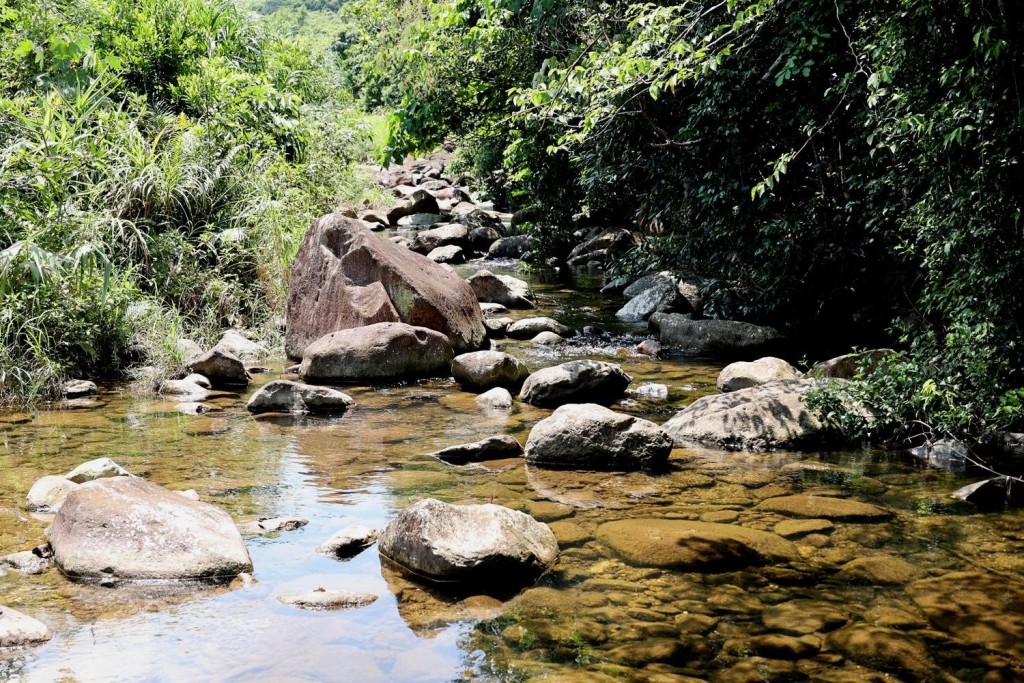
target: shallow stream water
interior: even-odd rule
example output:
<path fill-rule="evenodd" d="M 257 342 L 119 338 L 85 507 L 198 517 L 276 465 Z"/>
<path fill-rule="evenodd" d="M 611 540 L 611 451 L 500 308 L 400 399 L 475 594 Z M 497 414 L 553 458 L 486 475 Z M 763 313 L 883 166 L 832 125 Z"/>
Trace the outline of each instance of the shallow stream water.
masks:
<path fill-rule="evenodd" d="M 197 417 L 177 413 L 175 405 L 113 385 L 89 407 L 0 415 L 0 556 L 41 544 L 49 518 L 25 512 L 25 494 L 37 477 L 63 473 L 90 459 L 107 455 L 134 473 L 173 489 L 194 489 L 202 500 L 225 507 L 240 524 L 259 517 L 300 516 L 308 526 L 271 537 L 246 536 L 256 581 L 222 586 L 110 588 L 70 582 L 53 568 L 38 576 L 9 571 L 0 578 L 0 602 L 43 620 L 55 632 L 52 641 L 36 649 L 0 653 L 0 679 L 35 681 L 501 681 L 1024 680 L 1024 515 L 1013 512 L 983 515 L 951 505 L 950 491 L 978 477 L 926 469 L 903 453 L 867 450 L 821 454 L 750 454 L 677 447 L 662 474 L 531 471 L 518 459 L 459 469 L 426 455 L 441 448 L 506 432 L 525 442 L 531 426 L 551 412 L 517 403 L 511 412 L 486 411 L 448 378 L 379 387 L 345 386 L 356 406 L 341 417 L 251 417 L 244 401 L 261 383 L 283 376 L 281 359 L 243 395 L 220 393 L 208 402 L 224 410 Z M 484 595 L 444 595 L 383 569 L 375 547 L 344 563 L 313 552 L 338 529 L 355 522 L 381 528 L 400 508 L 427 496 L 453 502 L 495 502 L 527 512 L 552 525 L 561 546 L 560 562 L 537 585 L 506 601 Z M 789 537 L 797 554 L 785 563 L 714 573 L 679 572 L 627 561 L 596 536 L 600 524 L 623 519 L 703 520 L 771 531 L 790 518 L 756 507 L 761 500 L 793 493 L 811 493 L 875 503 L 893 512 L 891 520 L 874 523 L 831 522 Z M 669 401 L 626 400 L 616 408 L 662 423 L 680 407 L 711 391 L 721 365 L 682 357 L 654 361 L 630 351 L 645 331 L 614 323 L 615 302 L 555 284 L 535 284 L 539 309 L 511 316 L 552 315 L 573 326 L 596 325 L 615 332 L 610 340 L 546 347 L 501 339 L 496 347 L 523 358 L 532 370 L 574 358 L 612 359 L 633 375 L 633 388 L 649 381 L 669 385 Z M 278 603 L 275 596 L 322 587 L 371 592 L 381 597 L 370 606 L 338 612 L 308 613 Z"/>

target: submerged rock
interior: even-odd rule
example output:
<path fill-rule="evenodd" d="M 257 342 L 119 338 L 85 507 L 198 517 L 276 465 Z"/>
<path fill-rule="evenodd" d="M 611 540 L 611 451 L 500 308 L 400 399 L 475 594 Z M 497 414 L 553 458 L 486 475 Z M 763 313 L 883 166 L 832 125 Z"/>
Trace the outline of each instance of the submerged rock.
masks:
<path fill-rule="evenodd" d="M 48 641 L 52 636 L 48 627 L 38 620 L 9 607 L 0 605 L 0 647 L 5 648 L 21 647 L 38 644 Z"/>
<path fill-rule="evenodd" d="M 495 435 L 476 442 L 452 446 L 433 453 L 432 456 L 447 463 L 455 465 L 461 465 L 473 462 L 517 457 L 523 454 L 523 447 L 512 435 Z"/>
<path fill-rule="evenodd" d="M 597 404 L 571 404 L 561 406 L 550 416 L 537 423 L 531 431 L 526 446 L 526 460 L 528 464 L 540 467 L 561 469 L 618 470 L 654 469 L 664 465 L 673 447 L 672 438 L 654 423 L 629 415 L 617 413 Z"/>
<path fill-rule="evenodd" d="M 244 387 L 248 385 L 250 378 L 244 364 L 238 357 L 227 351 L 216 347 L 211 350 L 192 360 L 189 365 L 190 372 L 198 373 L 208 378 L 214 387 L 221 388 Z"/>
<path fill-rule="evenodd" d="M 519 386 L 530 374 L 528 367 L 520 360 L 508 354 L 495 351 L 479 351 L 457 356 L 453 359 L 451 371 L 454 378 L 462 384 L 474 387 L 487 388 L 497 386 Z"/>
<path fill-rule="evenodd" d="M 483 319 L 475 296 L 467 282 L 447 268 L 403 247 L 381 238 L 355 222 L 338 215 L 328 215 L 318 220 L 306 234 L 292 269 L 287 310 L 286 354 L 291 358 L 302 358 L 309 344 L 333 332 L 385 322 L 400 323 L 431 329 L 447 337 L 453 348 L 461 352 L 479 350 L 485 339 Z"/>
<path fill-rule="evenodd" d="M 878 554 L 855 558 L 842 566 L 839 576 L 849 581 L 863 583 L 871 585 L 901 585 L 906 584 L 920 577 L 922 570 L 916 566 L 894 556 L 883 554 Z"/>
<path fill-rule="evenodd" d="M 314 386 L 286 380 L 277 380 L 264 385 L 251 397 L 246 406 L 247 410 L 254 413 L 269 412 L 313 413 L 340 413 L 345 411 L 354 403 L 349 396 L 339 391 L 326 387 Z"/>
<path fill-rule="evenodd" d="M 765 608 L 762 613 L 762 621 L 767 629 L 797 635 L 804 635 L 820 632 L 829 632 L 846 624 L 851 619 L 845 605 L 837 606 L 830 603 L 814 600 L 796 599 Z"/>
<path fill-rule="evenodd" d="M 849 522 L 881 522 L 891 518 L 892 514 L 889 510 L 870 504 L 848 499 L 801 494 L 769 498 L 756 505 L 757 509 L 791 516 Z"/>
<path fill-rule="evenodd" d="M 736 525 L 682 520 L 648 519 L 629 519 L 604 523 L 597 528 L 597 537 L 631 564 L 684 571 L 728 571 L 754 565 L 791 561 L 799 558 L 796 546 L 775 534 Z"/>
<path fill-rule="evenodd" d="M 27 495 L 27 507 L 29 511 L 34 512 L 49 513 L 56 512 L 70 493 L 79 485 L 75 482 L 71 481 L 65 477 L 49 475 L 38 479 L 30 489 Z"/>
<path fill-rule="evenodd" d="M 111 459 L 106 457 L 99 458 L 83 463 L 75 468 L 66 475 L 67 479 L 78 484 L 104 478 L 126 476 L 133 476 L 132 474 Z"/>
<path fill-rule="evenodd" d="M 306 348 L 299 374 L 305 379 L 316 381 L 329 380 L 389 379 L 412 375 L 421 375 L 448 371 L 454 356 L 452 347 L 447 337 L 431 329 L 392 322 L 385 322 L 331 333 L 317 340 Z"/>
<path fill-rule="evenodd" d="M 378 537 L 378 531 L 363 525 L 350 525 L 337 532 L 317 548 L 318 553 L 332 557 L 341 558 L 351 558 L 374 543 Z"/>
<path fill-rule="evenodd" d="M 480 270 L 470 276 L 467 280 L 480 302 L 495 303 L 514 309 L 528 309 L 533 308 L 533 295 L 527 283 L 520 279 L 505 275 L 496 275 L 486 270 Z"/>
<path fill-rule="evenodd" d="M 897 674 L 904 680 L 932 682 L 958 680 L 943 672 L 933 661 L 924 642 L 917 637 L 894 630 L 857 622 L 828 635 L 827 642 L 830 648 L 841 653 L 849 659 L 869 668 Z"/>
<path fill-rule="evenodd" d="M 796 380 L 801 376 L 794 367 L 784 360 L 773 357 L 765 357 L 751 362 L 734 362 L 722 370 L 717 381 L 717 387 L 720 392 L 726 393 L 779 381 Z"/>
<path fill-rule="evenodd" d="M 302 593 L 282 595 L 278 597 L 278 601 L 284 604 L 307 610 L 320 611 L 347 609 L 366 606 L 376 601 L 378 596 L 371 594 L 354 592 L 345 590 L 330 590 L 321 588 Z"/>
<path fill-rule="evenodd" d="M 685 314 L 673 313 L 654 313 L 650 319 L 651 328 L 658 332 L 660 343 L 700 356 L 730 358 L 740 356 L 759 356 L 778 351 L 785 340 L 776 329 L 738 321 L 720 320 L 695 320 Z"/>
<path fill-rule="evenodd" d="M 554 565 L 558 555 L 558 544 L 551 529 L 526 514 L 495 504 L 472 505 L 452 505 L 433 499 L 425 499 L 405 508 L 389 523 L 380 536 L 379 549 L 382 556 L 417 576 L 435 582 L 457 582 L 481 584 L 489 588 L 504 590 L 531 581 Z"/>
<path fill-rule="evenodd" d="M 244 543 L 230 516 L 221 509 L 209 504 L 189 500 L 181 495 L 136 477 L 115 477 L 85 483 L 71 493 L 59 510 L 48 533 L 57 566 L 70 578 L 123 579 L 187 579 L 224 578 L 251 571 L 252 564 Z"/>
<path fill-rule="evenodd" d="M 617 365 L 593 360 L 577 360 L 542 369 L 530 375 L 524 383 L 520 395 L 525 402 L 541 406 L 554 406 L 574 402 L 584 402 L 610 405 L 622 397 L 632 378 Z"/>

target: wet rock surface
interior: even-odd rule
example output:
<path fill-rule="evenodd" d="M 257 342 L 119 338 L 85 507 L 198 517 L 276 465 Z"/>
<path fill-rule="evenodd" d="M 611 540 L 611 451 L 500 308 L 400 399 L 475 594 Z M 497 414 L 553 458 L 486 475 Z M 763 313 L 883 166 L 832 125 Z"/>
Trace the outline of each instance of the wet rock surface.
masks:
<path fill-rule="evenodd" d="M 348 409 L 353 402 L 349 396 L 339 391 L 327 387 L 313 386 L 287 380 L 275 380 L 264 385 L 250 398 L 246 405 L 247 410 L 252 413 L 271 412 L 300 413 L 341 413 Z"/>

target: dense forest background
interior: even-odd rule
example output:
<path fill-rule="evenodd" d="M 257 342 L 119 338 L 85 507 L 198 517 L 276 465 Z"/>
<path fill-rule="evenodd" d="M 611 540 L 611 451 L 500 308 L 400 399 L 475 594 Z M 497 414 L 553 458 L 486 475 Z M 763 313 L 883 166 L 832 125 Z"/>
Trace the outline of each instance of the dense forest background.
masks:
<path fill-rule="evenodd" d="M 563 0 L 240 0 L 239 5 L 195 0 L 13 0 L 1 12 L 0 227 L 4 392 L 22 394 L 71 368 L 113 368 L 137 362 L 140 349 L 168 348 L 166 329 L 266 322 L 280 306 L 287 263 L 312 216 L 372 192 L 356 165 L 371 149 L 376 112 L 389 117 L 375 154 L 394 161 L 450 140 L 457 144 L 457 164 L 486 192 L 521 216 L 545 255 L 565 255 L 591 226 L 632 226 L 643 238 L 614 268 L 627 275 L 668 268 L 701 284 L 708 315 L 772 324 L 820 349 L 886 343 L 903 354 L 865 374 L 865 381 L 819 397 L 824 411 L 852 395 L 875 409 L 872 421 L 846 414 L 844 428 L 887 438 L 934 432 L 979 437 L 992 429 L 1021 427 L 1024 242 L 1021 199 L 1024 116 L 1020 90 L 1024 9 L 1006 0 L 735 0 L 637 4 Z M 147 331 L 157 330 L 160 344 L 138 344 Z"/>

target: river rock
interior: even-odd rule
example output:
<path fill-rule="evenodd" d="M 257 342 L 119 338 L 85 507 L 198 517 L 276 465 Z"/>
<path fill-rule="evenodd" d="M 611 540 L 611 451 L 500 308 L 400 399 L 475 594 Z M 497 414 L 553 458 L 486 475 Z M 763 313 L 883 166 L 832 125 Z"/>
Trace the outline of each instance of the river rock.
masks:
<path fill-rule="evenodd" d="M 378 533 L 375 529 L 362 525 L 355 524 L 347 526 L 334 534 L 317 548 L 316 552 L 327 556 L 339 558 L 349 558 L 356 555 L 366 548 L 375 543 L 378 537 Z"/>
<path fill-rule="evenodd" d="M 363 210 L 358 213 L 357 216 L 360 220 L 364 222 L 376 224 L 379 227 L 376 229 L 388 227 L 388 222 L 387 218 L 382 212 L 374 210 Z"/>
<path fill-rule="evenodd" d="M 521 258 L 530 246 L 530 238 L 526 235 L 515 235 L 501 238 L 492 243 L 487 253 L 487 258 L 491 259 L 506 258 L 510 258 L 517 259 Z"/>
<path fill-rule="evenodd" d="M 200 402 L 181 402 L 176 405 L 176 409 L 181 413 L 192 416 L 197 416 L 212 412 L 218 412 L 223 410 L 222 408 L 213 406 Z"/>
<path fill-rule="evenodd" d="M 555 406 L 567 403 L 583 401 L 605 405 L 610 405 L 622 397 L 632 378 L 617 365 L 593 360 L 577 360 L 542 369 L 530 375 L 523 384 L 520 396 L 525 402 L 541 406 Z"/>
<path fill-rule="evenodd" d="M 658 333 L 660 342 L 698 356 L 729 358 L 740 356 L 759 356 L 779 351 L 785 340 L 776 329 L 738 321 L 720 320 L 695 320 L 681 313 L 654 313 L 650 319 L 650 327 Z"/>
<path fill-rule="evenodd" d="M 1024 484 L 1014 479 L 1002 476 L 976 482 L 963 487 L 953 493 L 952 497 L 974 505 L 981 511 L 996 511 L 1024 506 Z"/>
<path fill-rule="evenodd" d="M 795 538 L 805 536 L 811 534 L 820 534 L 831 533 L 835 528 L 833 523 L 827 520 L 821 519 L 789 519 L 778 522 L 772 530 L 777 534 L 785 538 Z"/>
<path fill-rule="evenodd" d="M 178 356 L 187 363 L 187 362 L 203 353 L 203 348 L 193 340 L 185 338 L 178 338 L 174 344 L 174 349 Z"/>
<path fill-rule="evenodd" d="M 460 264 L 466 262 L 466 256 L 461 246 L 449 245 L 447 246 L 439 247 L 432 250 L 427 254 L 427 258 L 432 261 L 439 264 Z"/>
<path fill-rule="evenodd" d="M 452 446 L 433 453 L 432 456 L 447 463 L 455 465 L 462 465 L 472 462 L 518 457 L 523 454 L 523 447 L 512 435 L 495 435 L 476 442 Z"/>
<path fill-rule="evenodd" d="M 816 380 L 784 381 L 722 394 L 704 396 L 685 408 L 663 425 L 679 444 L 698 442 L 733 450 L 759 450 L 816 448 L 826 443 L 832 434 L 815 414 L 804 404 L 804 395 L 816 386 Z"/>
<path fill-rule="evenodd" d="M 850 618 L 844 607 L 838 607 L 829 603 L 812 600 L 798 599 L 784 602 L 765 608 L 762 613 L 762 621 L 767 629 L 800 636 L 818 632 L 826 632 L 834 630 L 846 624 Z"/>
<path fill-rule="evenodd" d="M 7 648 L 22 647 L 47 642 L 52 636 L 48 627 L 38 620 L 9 607 L 0 605 L 0 648 Z"/>
<path fill-rule="evenodd" d="M 878 506 L 847 499 L 801 494 L 775 497 L 761 501 L 756 507 L 757 509 L 796 517 L 825 519 L 833 521 L 856 522 L 883 522 L 893 517 L 891 512 Z"/>
<path fill-rule="evenodd" d="M 441 226 L 445 221 L 445 215 L 438 213 L 416 213 L 403 217 L 397 221 L 397 226 L 405 228 L 424 228 L 432 226 Z"/>
<path fill-rule="evenodd" d="M 85 483 L 69 494 L 56 516 L 48 533 L 56 564 L 67 576 L 75 578 L 158 579 L 193 579 L 227 577 L 252 570 L 252 564 L 244 543 L 230 516 L 221 509 L 209 504 L 189 500 L 183 496 L 137 477 L 115 477 Z"/>
<path fill-rule="evenodd" d="M 98 387 L 95 383 L 88 380 L 78 379 L 73 379 L 65 382 L 62 386 L 62 393 L 66 398 L 71 399 L 79 398 L 96 395 L 99 393 Z"/>
<path fill-rule="evenodd" d="M 308 524 L 308 520 L 303 518 L 295 517 L 276 517 L 274 518 L 261 518 L 255 521 L 245 524 L 242 529 L 243 533 L 258 535 L 265 535 L 273 533 L 296 530 L 305 526 Z"/>
<path fill-rule="evenodd" d="M 631 564 L 683 571 L 728 571 L 761 564 L 793 561 L 799 557 L 796 547 L 791 543 L 772 533 L 735 525 L 682 520 L 650 519 L 628 519 L 604 523 L 597 528 L 597 537 Z"/>
<path fill-rule="evenodd" d="M 940 469 L 959 472 L 965 470 L 970 460 L 970 451 L 966 444 L 954 439 L 939 439 L 910 449 L 910 454 L 930 466 Z"/>
<path fill-rule="evenodd" d="M 638 344 L 635 349 L 638 353 L 656 358 L 662 354 L 663 348 L 659 341 L 651 339 L 646 339 Z"/>
<path fill-rule="evenodd" d="M 522 280 L 508 275 L 496 275 L 487 270 L 481 270 L 468 277 L 467 281 L 476 295 L 479 301 L 500 304 L 512 309 L 529 309 L 534 307 L 532 302 L 533 296 L 528 284 Z"/>
<path fill-rule="evenodd" d="M 438 248 L 449 246 L 468 247 L 468 231 L 466 227 L 457 223 L 453 223 L 422 231 L 416 234 L 413 243 L 412 250 L 425 255 Z"/>
<path fill-rule="evenodd" d="M 570 337 L 574 335 L 575 331 L 549 317 L 531 317 L 516 321 L 507 327 L 506 334 L 510 337 L 516 339 L 530 339 L 543 332 L 552 332 L 562 337 Z"/>
<path fill-rule="evenodd" d="M 438 214 L 439 208 L 436 199 L 425 190 L 418 189 L 413 190 L 406 201 L 397 205 L 387 212 L 386 217 L 389 224 L 393 225 L 397 224 L 399 220 L 405 217 L 420 213 Z"/>
<path fill-rule="evenodd" d="M 655 469 L 664 465 L 673 447 L 672 438 L 654 423 L 634 416 L 617 413 L 597 404 L 565 404 L 533 427 L 526 444 L 526 460 L 529 465 L 553 469 L 618 470 Z"/>
<path fill-rule="evenodd" d="M 477 404 L 486 408 L 502 410 L 506 410 L 511 408 L 513 404 L 513 398 L 510 392 L 506 389 L 502 387 L 495 387 L 478 396 L 475 400 Z"/>
<path fill-rule="evenodd" d="M 484 323 L 486 330 L 487 337 L 490 339 L 501 339 L 505 337 L 507 329 L 513 322 L 511 318 L 506 317 L 500 318 L 489 318 L 485 319 Z"/>
<path fill-rule="evenodd" d="M 384 322 L 397 322 L 432 329 L 448 337 L 453 348 L 461 352 L 479 349 L 486 338 L 482 315 L 471 288 L 463 279 L 445 267 L 378 236 L 342 216 L 329 215 L 318 220 L 306 234 L 292 269 L 287 311 L 286 352 L 290 358 L 300 358 L 309 344 L 333 332 Z"/>
<path fill-rule="evenodd" d="M 773 357 L 766 357 L 750 362 L 739 361 L 726 366 L 721 372 L 717 381 L 717 387 L 720 392 L 726 393 L 779 381 L 794 380 L 800 379 L 800 375 L 794 367 L 784 360 Z"/>
<path fill-rule="evenodd" d="M 854 379 L 862 367 L 869 372 L 880 363 L 896 356 L 896 352 L 891 349 L 875 349 L 861 352 L 848 354 L 817 363 L 807 372 L 808 376 L 817 378 Z"/>
<path fill-rule="evenodd" d="M 158 393 L 162 396 L 193 399 L 197 401 L 202 401 L 209 397 L 210 393 L 208 389 L 194 382 L 185 379 L 179 380 L 172 379 L 161 382 Z"/>
<path fill-rule="evenodd" d="M 353 402 L 349 396 L 339 391 L 326 387 L 309 385 L 287 380 L 275 380 L 261 387 L 249 400 L 246 406 L 248 411 L 253 413 L 270 412 L 313 413 L 340 413 L 348 409 Z"/>
<path fill-rule="evenodd" d="M 51 513 L 57 511 L 71 491 L 77 488 L 78 484 L 69 480 L 65 477 L 49 475 L 38 479 L 30 489 L 27 495 L 27 507 L 30 512 Z"/>
<path fill-rule="evenodd" d="M 472 250 L 482 254 L 486 254 L 493 243 L 502 238 L 502 233 L 498 228 L 489 226 L 483 226 L 471 230 L 469 234 L 469 245 Z"/>
<path fill-rule="evenodd" d="M 856 558 L 843 565 L 840 570 L 839 577 L 848 581 L 873 585 L 904 585 L 920 577 L 922 571 L 917 567 L 899 558 L 881 553 L 880 555 L 870 555 Z"/>
<path fill-rule="evenodd" d="M 307 380 L 318 381 L 372 379 L 392 379 L 405 376 L 430 374 L 449 370 L 454 354 L 447 337 L 431 329 L 393 322 L 383 322 L 352 329 L 346 329 L 326 335 L 307 346 L 300 368 L 300 376 Z"/>
<path fill-rule="evenodd" d="M 378 596 L 371 594 L 342 590 L 331 590 L 320 588 L 302 593 L 282 595 L 277 598 L 279 602 L 302 609 L 316 611 L 323 611 L 356 608 L 366 606 L 376 601 Z"/>
<path fill-rule="evenodd" d="M 244 387 L 248 385 L 250 378 L 243 362 L 236 356 L 222 349 L 215 348 L 192 360 L 188 366 L 190 371 L 207 377 L 214 387 Z"/>
<path fill-rule="evenodd" d="M 109 458 L 104 457 L 92 460 L 81 464 L 67 474 L 66 478 L 71 481 L 78 484 L 103 478 L 127 476 L 132 476 L 128 471 Z"/>
<path fill-rule="evenodd" d="M 265 351 L 262 345 L 247 338 L 236 330 L 227 330 L 214 347 L 230 354 L 242 360 L 251 360 L 259 357 L 263 355 Z"/>
<path fill-rule="evenodd" d="M 925 644 L 919 638 L 897 631 L 864 623 L 856 623 L 829 634 L 826 642 L 830 648 L 841 653 L 849 659 L 863 666 L 885 672 L 897 674 L 902 680 L 930 682 L 958 680 L 944 674 L 932 659 Z"/>
<path fill-rule="evenodd" d="M 457 356 L 453 360 L 451 369 L 453 377 L 462 384 L 473 387 L 486 388 L 497 386 L 519 386 L 530 374 L 528 367 L 520 360 L 508 354 L 495 351 L 479 351 Z"/>
<path fill-rule="evenodd" d="M 379 539 L 379 551 L 382 556 L 419 577 L 438 582 L 461 582 L 478 583 L 501 590 L 530 581 L 553 566 L 558 556 L 558 544 L 551 529 L 526 514 L 493 504 L 471 505 L 452 505 L 433 499 L 424 499 L 402 510 L 385 528 Z"/>
<path fill-rule="evenodd" d="M 212 384 L 208 378 L 198 373 L 191 373 L 183 378 L 181 381 L 185 382 L 189 382 L 205 389 L 212 389 Z"/>
<path fill-rule="evenodd" d="M 51 565 L 51 557 L 47 546 L 40 546 L 35 549 L 17 552 L 0 557 L 0 567 L 8 567 L 20 573 L 30 575 L 38 575 L 44 573 Z"/>
<path fill-rule="evenodd" d="M 567 257 L 567 263 L 572 266 L 579 265 L 584 265 L 592 261 L 602 261 L 614 254 L 622 252 L 637 245 L 639 240 L 631 231 L 621 228 L 613 228 L 598 231 L 593 235 L 572 249 Z"/>
<path fill-rule="evenodd" d="M 546 331 L 538 334 L 529 341 L 533 344 L 547 346 L 555 345 L 565 342 L 564 338 L 553 332 Z"/>
<path fill-rule="evenodd" d="M 639 321 L 646 320 L 657 312 L 671 312 L 692 313 L 689 303 L 680 294 L 675 279 L 668 275 L 658 273 L 652 277 L 646 287 L 632 294 L 626 294 L 633 298 L 615 313 L 616 317 L 626 321 Z"/>

